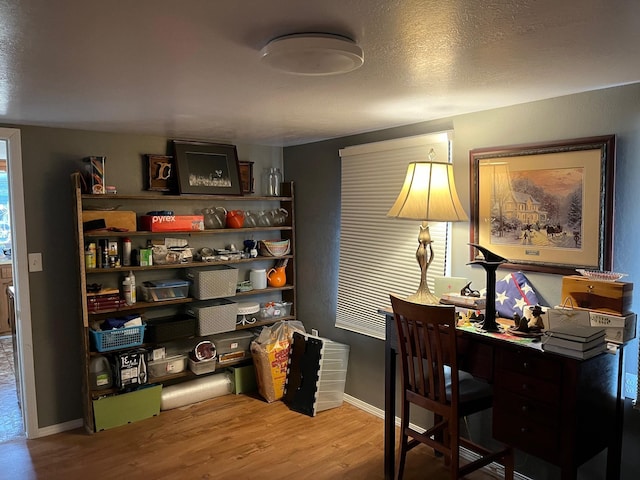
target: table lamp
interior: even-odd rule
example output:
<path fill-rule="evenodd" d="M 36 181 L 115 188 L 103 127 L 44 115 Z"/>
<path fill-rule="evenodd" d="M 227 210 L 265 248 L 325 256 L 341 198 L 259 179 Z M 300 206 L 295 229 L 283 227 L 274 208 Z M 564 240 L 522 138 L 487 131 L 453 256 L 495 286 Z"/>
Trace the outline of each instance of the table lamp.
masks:
<path fill-rule="evenodd" d="M 408 301 L 423 304 L 438 304 L 440 299 L 430 292 L 427 282 L 427 270 L 433 259 L 432 239 L 429 230 L 428 221 L 442 222 L 466 221 L 468 218 L 461 204 L 456 191 L 453 175 L 453 165 L 448 163 L 429 161 L 427 162 L 413 162 L 409 164 L 405 180 L 400 193 L 392 207 L 387 214 L 388 217 L 421 220 L 416 257 L 421 271 L 421 279 L 417 292 L 407 297 Z M 432 149 L 428 157 L 432 160 L 434 154 Z"/>

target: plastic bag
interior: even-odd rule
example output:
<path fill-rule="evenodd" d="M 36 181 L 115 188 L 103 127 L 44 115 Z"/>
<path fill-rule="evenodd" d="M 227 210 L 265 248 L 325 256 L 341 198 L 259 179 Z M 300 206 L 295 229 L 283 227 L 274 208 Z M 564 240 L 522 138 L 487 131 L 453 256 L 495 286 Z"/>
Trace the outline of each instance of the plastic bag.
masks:
<path fill-rule="evenodd" d="M 281 399 L 284 393 L 290 348 L 294 332 L 306 333 L 301 321 L 282 321 L 270 326 L 264 327 L 258 337 L 251 344 L 251 351 L 256 373 L 259 394 L 269 403 Z"/>

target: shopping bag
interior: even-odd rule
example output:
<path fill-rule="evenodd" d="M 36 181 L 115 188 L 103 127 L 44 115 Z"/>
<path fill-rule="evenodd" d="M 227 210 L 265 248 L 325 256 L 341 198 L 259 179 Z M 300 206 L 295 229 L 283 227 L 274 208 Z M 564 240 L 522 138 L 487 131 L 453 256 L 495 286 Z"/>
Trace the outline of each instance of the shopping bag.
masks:
<path fill-rule="evenodd" d="M 561 305 L 550 308 L 547 312 L 547 317 L 549 324 L 547 329 L 552 329 L 559 326 L 569 324 L 588 326 L 590 326 L 590 318 L 589 311 L 575 308 L 570 297 L 567 297 Z"/>
<path fill-rule="evenodd" d="M 269 403 L 283 398 L 288 366 L 288 360 L 291 342 L 294 332 L 305 333 L 303 322 L 295 321 L 282 321 L 273 325 L 264 327 L 258 337 L 251 344 L 251 351 L 256 373 L 259 394 Z"/>

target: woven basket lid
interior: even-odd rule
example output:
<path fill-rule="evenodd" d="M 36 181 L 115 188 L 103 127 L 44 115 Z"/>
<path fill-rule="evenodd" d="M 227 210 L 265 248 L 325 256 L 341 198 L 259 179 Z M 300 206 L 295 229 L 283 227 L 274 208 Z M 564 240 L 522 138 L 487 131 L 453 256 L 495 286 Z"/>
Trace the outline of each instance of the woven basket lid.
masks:
<path fill-rule="evenodd" d="M 255 302 L 240 302 L 242 303 L 238 303 L 238 315 L 245 315 L 250 314 L 257 313 L 261 310 L 260 309 L 259 303 Z"/>

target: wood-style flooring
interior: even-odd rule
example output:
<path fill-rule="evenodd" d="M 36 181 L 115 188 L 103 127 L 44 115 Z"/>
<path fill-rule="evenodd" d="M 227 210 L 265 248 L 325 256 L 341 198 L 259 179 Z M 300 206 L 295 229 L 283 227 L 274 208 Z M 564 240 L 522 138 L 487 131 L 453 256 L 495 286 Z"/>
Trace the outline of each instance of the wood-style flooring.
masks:
<path fill-rule="evenodd" d="M 318 413 L 314 418 L 292 411 L 281 401 L 269 404 L 256 396 L 230 394 L 182 408 L 162 412 L 156 417 L 91 435 L 80 429 L 31 440 L 16 438 L 0 443 L 0 478 L 15 480 L 38 479 L 64 480 L 141 479 L 147 480 L 178 479 L 244 480 L 353 479 L 374 480 L 383 479 L 383 420 L 348 404 Z M 409 452 L 405 479 L 445 480 L 449 478 L 441 459 L 436 459 L 429 448 L 420 446 Z M 482 473 L 475 473 L 469 479 L 480 480 L 495 478 Z"/>

